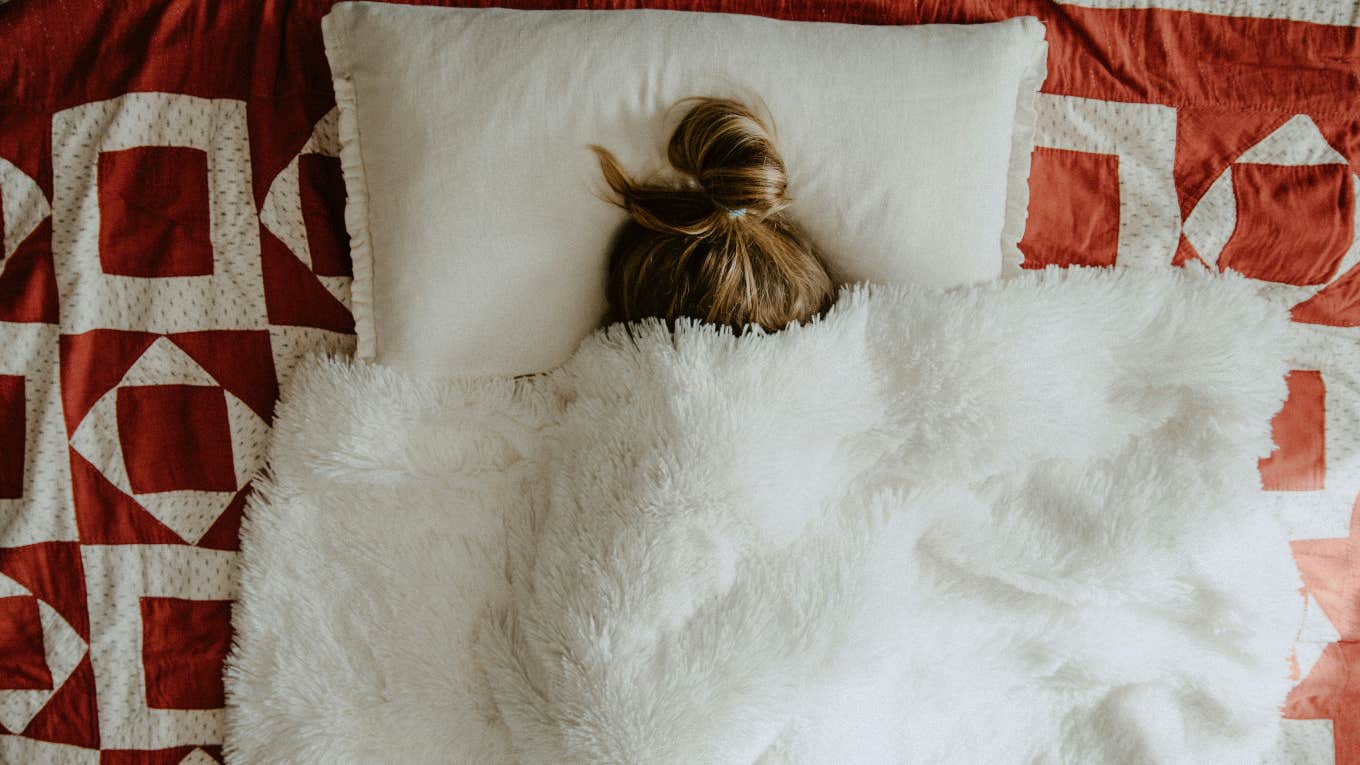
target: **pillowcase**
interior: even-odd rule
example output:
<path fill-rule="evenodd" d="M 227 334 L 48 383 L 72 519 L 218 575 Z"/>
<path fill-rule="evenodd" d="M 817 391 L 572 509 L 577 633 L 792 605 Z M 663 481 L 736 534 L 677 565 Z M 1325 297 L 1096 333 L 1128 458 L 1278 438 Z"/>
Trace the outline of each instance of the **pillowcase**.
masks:
<path fill-rule="evenodd" d="M 1036 94 L 1046 71 L 1043 25 L 1029 16 L 990 24 L 887 27 L 780 21 L 754 16 L 666 11 L 531 11 L 421 7 L 361 2 L 339 4 L 324 18 L 323 29 L 340 112 L 341 161 L 348 193 L 346 216 L 354 261 L 353 298 L 359 357 L 418 373 L 456 375 L 533 373 L 557 366 L 602 319 L 608 247 L 625 214 L 599 197 L 604 187 L 590 143 L 606 146 L 637 177 L 666 170 L 665 145 L 686 107 L 670 108 L 681 98 L 698 95 L 734 97 L 769 112 L 789 175 L 790 214 L 815 241 L 836 281 L 911 282 L 942 287 L 995 278 L 1020 262 Z"/>

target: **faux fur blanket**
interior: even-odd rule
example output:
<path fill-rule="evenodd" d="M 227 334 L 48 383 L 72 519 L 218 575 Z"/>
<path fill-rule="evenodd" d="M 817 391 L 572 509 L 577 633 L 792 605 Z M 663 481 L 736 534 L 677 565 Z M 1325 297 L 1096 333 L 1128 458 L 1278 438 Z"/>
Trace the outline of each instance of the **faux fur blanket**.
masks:
<path fill-rule="evenodd" d="M 269 475 L 260 482 L 243 530 L 244 567 L 227 678 L 231 762 L 682 763 L 1245 763 L 1258 761 L 1276 737 L 1299 601 L 1286 535 L 1260 501 L 1256 460 L 1272 451 L 1269 421 L 1284 399 L 1286 317 L 1237 277 L 1173 270 L 1043 271 L 1005 282 L 943 292 L 899 287 L 847 290 L 825 320 L 779 333 L 738 336 L 701 325 L 615 327 L 590 337 L 562 369 L 528 380 L 418 381 L 381 368 L 317 359 L 298 370 L 279 409 Z"/>

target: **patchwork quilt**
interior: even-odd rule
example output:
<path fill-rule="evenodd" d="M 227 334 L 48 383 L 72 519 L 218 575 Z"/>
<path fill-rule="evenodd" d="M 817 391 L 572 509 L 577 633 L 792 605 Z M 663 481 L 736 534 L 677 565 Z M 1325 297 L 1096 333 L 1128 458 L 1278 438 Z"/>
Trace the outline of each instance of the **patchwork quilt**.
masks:
<path fill-rule="evenodd" d="M 220 760 L 224 721 L 221 664 L 228 650 L 241 512 L 263 454 L 280 384 L 309 350 L 345 353 L 353 344 L 334 103 L 318 25 L 331 0 L 9 0 L 0 11 L 0 763 L 208 763 Z M 1048 25 L 1050 74 L 1041 97 L 1025 264 L 1180 267 L 1192 260 L 1242 273 L 1291 313 L 1296 344 L 1286 403 L 1272 424 L 1276 451 L 1259 464 L 1259 478 L 1288 522 L 1302 587 L 1292 666 L 1295 684 L 1282 711 L 1296 762 L 1360 763 L 1360 242 L 1355 235 L 1360 163 L 1360 5 L 1339 0 L 957 0 L 720 0 L 577 2 L 517 0 L 512 7 L 649 7 L 756 13 L 790 19 L 876 23 L 971 22 L 1032 13 Z"/>

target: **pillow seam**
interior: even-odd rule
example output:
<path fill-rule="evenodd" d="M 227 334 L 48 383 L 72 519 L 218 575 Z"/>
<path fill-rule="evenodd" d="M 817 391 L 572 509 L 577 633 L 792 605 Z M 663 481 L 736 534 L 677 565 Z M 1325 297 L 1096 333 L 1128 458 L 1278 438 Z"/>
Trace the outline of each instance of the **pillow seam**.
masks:
<path fill-rule="evenodd" d="M 1012 135 L 1012 146 L 1008 173 L 1003 224 L 1001 235 L 1002 265 L 1001 278 L 1009 278 L 1020 274 L 1025 255 L 1018 246 L 1026 231 L 1031 193 L 1029 179 L 1032 167 L 1032 154 L 1037 145 L 1038 131 L 1037 121 L 1039 96 L 1047 76 L 1048 43 L 1045 36 L 1046 28 L 1043 22 L 1033 17 L 1021 17 L 1026 19 L 1024 25 L 1029 26 L 1031 22 L 1039 28 L 1040 38 L 1023 63 L 1024 69 L 1019 83 Z"/>
<path fill-rule="evenodd" d="M 322 20 L 324 45 L 331 67 L 338 117 L 341 168 L 347 194 L 344 216 L 344 222 L 350 238 L 350 250 L 353 272 L 351 284 L 351 308 L 357 339 L 356 357 L 365 360 L 375 360 L 378 349 L 376 318 L 374 307 L 375 281 L 366 184 L 358 121 L 357 89 L 353 83 L 352 62 L 344 41 L 349 25 L 343 17 L 350 13 L 352 3 L 342 3 Z"/>

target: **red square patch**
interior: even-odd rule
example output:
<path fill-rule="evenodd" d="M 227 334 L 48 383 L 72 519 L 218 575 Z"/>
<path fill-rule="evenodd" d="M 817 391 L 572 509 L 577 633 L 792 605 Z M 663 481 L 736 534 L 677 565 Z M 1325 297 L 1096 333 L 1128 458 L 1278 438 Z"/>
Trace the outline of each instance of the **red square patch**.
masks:
<path fill-rule="evenodd" d="M 1025 256 L 1023 268 L 1042 268 L 1050 265 L 1109 266 L 1114 264 L 1117 256 L 1120 218 L 1120 200 L 1118 174 L 1118 156 L 1039 147 L 1033 153 L 1029 180 L 1031 195 L 1025 234 L 1019 245 Z"/>
<path fill-rule="evenodd" d="M 143 597 L 140 601 L 142 624 L 142 657 L 145 673 L 147 706 L 151 708 L 170 709 L 216 709 L 225 704 L 222 670 L 230 644 L 231 602 L 226 600 L 196 600 L 161 597 Z"/>
<path fill-rule="evenodd" d="M 1324 489 L 1326 469 L 1325 444 L 1326 439 L 1325 386 L 1320 372 L 1312 370 L 1293 370 L 1287 376 L 1288 396 L 1284 405 L 1272 420 L 1272 434 L 1277 448 L 1270 456 L 1259 461 L 1258 469 L 1264 490 L 1277 491 L 1302 491 Z"/>
<path fill-rule="evenodd" d="M 1295 166 L 1255 164 L 1235 164 L 1231 171 L 1236 204 L 1236 226 L 1218 260 L 1221 269 L 1231 268 L 1251 278 L 1298 285 L 1324 284 L 1332 277 L 1354 236 L 1354 198 L 1349 168 L 1338 164 Z"/>
<path fill-rule="evenodd" d="M 190 755 L 197 752 L 207 755 L 213 761 L 223 764 L 224 760 L 221 751 L 221 745 L 205 745 L 199 746 L 187 745 L 155 750 L 122 750 L 102 749 L 99 754 L 99 765 L 180 765 L 189 760 Z M 203 762 L 202 758 L 193 758 L 193 762 Z"/>
<path fill-rule="evenodd" d="M 0 598 L 0 690 L 52 690 L 53 680 L 44 655 L 44 637 L 37 599 L 31 595 Z"/>
<path fill-rule="evenodd" d="M 339 158 L 313 154 L 303 154 L 298 158 L 299 184 L 302 212 L 306 230 L 313 272 L 322 276 L 352 276 L 352 270 L 349 249 L 349 238 L 344 222 L 345 189 Z"/>
<path fill-rule="evenodd" d="M 179 490 L 232 491 L 237 489 L 231 436 L 224 392 L 220 387 L 187 385 L 157 385 L 153 386 L 126 386 L 118 389 L 116 398 L 118 435 L 131 488 L 137 494 Z"/>
<path fill-rule="evenodd" d="M 26 434 L 25 377 L 13 375 L 0 375 L 0 499 L 21 499 L 24 492 L 24 481 Z"/>
<path fill-rule="evenodd" d="M 106 274 L 139 277 L 176 277 L 213 274 L 213 250 L 211 242 L 207 153 L 197 148 L 171 146 L 149 146 L 100 153 L 98 162 L 99 252 L 101 268 Z"/>

